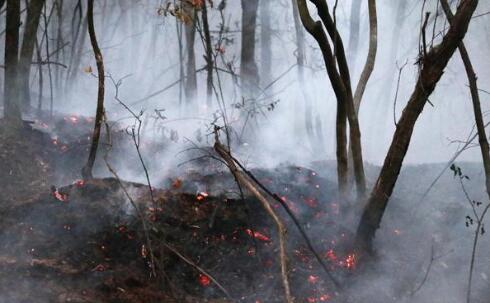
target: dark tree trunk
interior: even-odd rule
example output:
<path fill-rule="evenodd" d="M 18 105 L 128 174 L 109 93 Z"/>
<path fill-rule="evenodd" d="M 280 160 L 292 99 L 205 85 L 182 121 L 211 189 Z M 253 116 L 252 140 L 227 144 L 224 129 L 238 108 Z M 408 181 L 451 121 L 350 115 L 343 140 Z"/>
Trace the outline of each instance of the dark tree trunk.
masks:
<path fill-rule="evenodd" d="M 44 0 L 31 0 L 28 5 L 27 10 L 27 14 L 24 33 L 23 37 L 18 70 L 19 74 L 18 76 L 19 86 L 19 93 L 22 103 L 23 108 L 26 109 L 30 106 L 30 91 L 29 87 L 31 66 L 37 34 L 41 13 L 45 2 Z"/>
<path fill-rule="evenodd" d="M 207 97 L 206 102 L 209 109 L 212 105 L 213 79 L 213 74 L 214 64 L 212 44 L 210 31 L 209 27 L 208 16 L 208 9 L 205 1 L 202 8 L 202 14 L 203 28 L 205 43 L 205 50 L 206 54 L 205 54 L 207 77 L 207 91 L 206 95 Z"/>
<path fill-rule="evenodd" d="M 354 107 L 353 96 L 351 86 L 349 69 L 342 40 L 331 15 L 330 14 L 326 0 L 311 0 L 317 8 L 318 14 L 322 21 L 315 22 L 310 15 L 307 4 L 305 0 L 297 0 L 299 10 L 302 22 L 309 33 L 314 37 L 321 49 L 327 72 L 337 100 L 337 163 L 339 190 L 341 197 L 346 198 L 348 191 L 348 170 L 347 151 L 346 118 L 348 118 L 350 128 L 350 134 L 351 148 L 353 159 L 354 173 L 356 181 L 357 191 L 360 197 L 364 196 L 366 188 L 362 156 L 361 139 L 361 135 L 356 112 Z M 331 46 L 323 25 L 327 31 L 333 45 Z M 335 49 L 336 53 L 334 54 L 332 49 Z"/>
<path fill-rule="evenodd" d="M 71 53 L 73 64 L 69 68 L 67 72 L 67 82 L 65 88 L 69 90 L 74 83 L 77 76 L 80 72 L 80 66 L 86 39 L 87 35 L 88 20 L 88 16 L 86 14 L 81 24 L 81 31 L 80 35 L 81 35 L 80 39 L 78 43 L 78 47 L 75 52 L 75 54 Z"/>
<path fill-rule="evenodd" d="M 430 95 L 434 90 L 443 73 L 444 69 L 466 34 L 470 20 L 478 4 L 478 0 L 462 0 L 451 25 L 440 44 L 431 49 L 420 61 L 421 67 L 420 73 L 413 92 L 397 124 L 396 130 L 379 176 L 362 215 L 357 231 L 357 236 L 359 247 L 372 250 L 372 242 L 376 231 L 379 227 L 385 210 L 392 193 L 402 166 L 404 158 L 408 149 L 415 124 L 425 105 Z"/>
<path fill-rule="evenodd" d="M 362 0 L 352 0 L 351 6 L 350 19 L 350 25 L 349 46 L 348 44 L 349 50 L 348 49 L 349 56 L 349 60 L 352 71 L 355 71 L 356 66 L 356 62 L 360 36 L 359 38 L 360 26 L 360 14 L 361 10 Z"/>
<path fill-rule="evenodd" d="M 4 117 L 10 126 L 15 127 L 20 127 L 22 124 L 22 118 L 20 108 L 19 99 L 17 95 L 18 60 L 19 48 L 19 37 L 20 15 L 20 0 L 8 0 L 6 10 L 5 50 L 5 57 L 4 98 Z"/>
<path fill-rule="evenodd" d="M 272 0 L 260 0 L 260 24 L 261 52 L 261 73 L 262 87 L 269 85 L 272 81 L 272 37 L 271 14 L 271 8 L 270 8 Z"/>
<path fill-rule="evenodd" d="M 195 8 L 190 5 L 191 4 L 184 3 L 184 10 L 186 14 L 190 21 L 185 22 L 184 28 L 185 34 L 186 45 L 187 55 L 186 70 L 185 91 L 187 102 L 188 103 L 192 102 L 196 97 L 197 93 L 197 84 L 196 65 L 195 50 L 196 18 L 197 16 Z"/>
<path fill-rule="evenodd" d="M 464 43 L 462 41 L 458 48 L 465 68 L 469 84 L 476 127 L 477 130 L 485 175 L 486 183 L 486 189 L 488 197 L 490 198 L 490 149 L 486 134 L 480 99 L 477 83 L 477 77 L 469 55 Z M 441 5 L 448 19 L 451 25 L 454 17 L 447 0 L 441 0 Z"/>
<path fill-rule="evenodd" d="M 94 0 L 88 0 L 87 16 L 88 22 L 88 30 L 92 47 L 96 62 L 98 73 L 98 89 L 97 106 L 94 129 L 92 137 L 92 141 L 88 159 L 86 164 L 82 169 L 82 175 L 83 179 L 92 179 L 93 175 L 92 172 L 96 157 L 104 115 L 104 104 L 105 82 L 104 66 L 102 54 L 98 45 L 95 31 L 93 15 L 93 10 Z"/>
<path fill-rule="evenodd" d="M 296 54 L 298 69 L 298 78 L 304 100 L 304 125 L 313 153 L 318 154 L 324 152 L 324 140 L 318 132 L 318 126 L 316 136 L 315 133 L 313 123 L 313 113 L 311 97 L 308 95 L 307 90 L 303 88 L 305 81 L 304 75 L 306 54 L 305 51 L 305 37 L 298 10 L 296 0 L 292 0 L 293 16 L 296 38 Z"/>
<path fill-rule="evenodd" d="M 249 95 L 259 87 L 260 80 L 259 82 L 258 68 L 255 59 L 256 31 L 256 27 L 258 4 L 258 0 L 241 0 L 242 10 L 242 29 L 241 52 L 241 69 L 242 93 L 245 95 Z"/>

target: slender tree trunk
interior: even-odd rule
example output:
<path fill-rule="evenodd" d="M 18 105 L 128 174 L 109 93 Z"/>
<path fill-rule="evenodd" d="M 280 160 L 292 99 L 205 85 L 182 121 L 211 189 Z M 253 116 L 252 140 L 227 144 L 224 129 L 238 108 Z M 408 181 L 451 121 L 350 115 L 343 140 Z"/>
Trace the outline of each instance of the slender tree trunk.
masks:
<path fill-rule="evenodd" d="M 473 110 L 475 118 L 475 122 L 477 130 L 485 175 L 485 182 L 487 195 L 490 199 L 490 149 L 486 134 L 484 122 L 482 113 L 476 75 L 467 50 L 462 40 L 458 48 L 467 74 L 470 90 L 472 100 Z M 466 296 L 466 302 L 469 303 L 471 299 L 471 293 L 475 256 L 478 240 L 481 230 L 482 220 L 484 217 L 484 213 L 480 218 L 476 218 L 478 222 L 475 230 L 475 234 L 470 264 L 470 268 L 467 293 Z M 450 24 L 452 24 L 454 17 L 449 4 L 446 0 L 441 0 L 441 5 Z"/>
<path fill-rule="evenodd" d="M 92 47 L 96 62 L 98 74 L 98 89 L 97 106 L 94 129 L 92 137 L 92 141 L 89 156 L 86 164 L 82 170 L 82 177 L 85 179 L 92 179 L 93 175 L 92 172 L 96 157 L 104 115 L 104 103 L 105 81 L 104 66 L 102 54 L 98 45 L 95 30 L 93 12 L 94 0 L 88 0 L 87 16 L 88 22 L 88 30 Z"/>
<path fill-rule="evenodd" d="M 43 81 L 44 81 L 43 77 L 42 66 L 40 63 L 38 66 L 38 83 L 39 87 L 38 100 L 37 108 L 38 116 L 41 117 L 42 111 L 42 104 L 44 84 Z M 37 60 L 40 62 L 42 59 L 41 50 L 41 46 L 39 43 L 38 39 L 36 37 L 36 50 Z"/>
<path fill-rule="evenodd" d="M 293 16 L 295 29 L 296 39 L 296 54 L 298 69 L 298 77 L 299 83 L 304 100 L 304 120 L 306 133 L 311 145 L 313 152 L 316 153 L 316 151 L 324 151 L 317 145 L 325 146 L 321 143 L 324 141 L 316 141 L 314 129 L 313 124 L 313 117 L 312 102 L 310 97 L 307 93 L 307 90 L 303 88 L 305 81 L 304 77 L 305 65 L 305 60 L 306 56 L 305 51 L 305 38 L 304 31 L 303 27 L 302 27 L 297 5 L 296 0 L 292 0 Z"/>
<path fill-rule="evenodd" d="M 272 81 L 272 37 L 271 14 L 271 4 L 272 0 L 260 0 L 260 21 L 261 25 L 260 30 L 261 46 L 260 50 L 261 62 L 261 73 L 262 87 L 269 85 Z"/>
<path fill-rule="evenodd" d="M 316 40 L 322 52 L 323 58 L 325 62 L 327 72 L 335 94 L 337 99 L 336 134 L 336 148 L 337 170 L 337 175 L 340 198 L 346 198 L 348 191 L 348 178 L 347 143 L 347 127 L 345 99 L 347 94 L 346 89 L 338 72 L 337 71 L 335 59 L 326 34 L 320 21 L 314 21 L 311 17 L 305 0 L 297 0 L 298 8 L 301 20 L 305 28 Z"/>
<path fill-rule="evenodd" d="M 481 152 L 486 180 L 486 187 L 487 193 L 490 199 L 490 149 L 486 134 L 481 105 L 477 82 L 477 77 L 472 64 L 467 50 L 463 42 L 461 42 L 458 48 L 463 62 L 469 83 L 470 90 L 472 101 L 473 110 L 475 118 L 475 122 L 479 139 L 479 143 Z M 447 0 L 441 0 L 442 7 L 451 25 L 454 17 Z"/>
<path fill-rule="evenodd" d="M 64 4 L 63 0 L 56 0 L 57 23 L 56 44 L 57 51 L 55 55 L 55 61 L 60 63 L 60 58 L 64 58 L 63 37 L 63 29 L 62 31 L 63 25 L 64 17 L 63 10 L 63 4 Z M 60 90 L 62 86 L 61 80 L 62 68 L 58 66 L 56 69 L 55 80 L 57 91 L 61 91 Z"/>
<path fill-rule="evenodd" d="M 359 38 L 360 26 L 360 14 L 361 10 L 362 0 L 352 0 L 351 6 L 350 19 L 350 25 L 349 46 L 348 44 L 349 49 L 348 54 L 349 52 L 349 59 L 351 70 L 355 72 L 358 50 L 359 42 L 360 36 Z"/>
<path fill-rule="evenodd" d="M 22 41 L 22 46 L 20 52 L 20 57 L 18 71 L 19 73 L 18 78 L 20 91 L 19 93 L 24 110 L 30 106 L 30 91 L 29 87 L 31 66 L 39 23 L 41 14 L 45 1 L 43 0 L 31 0 L 28 5 L 27 10 L 27 14 L 24 33 Z"/>
<path fill-rule="evenodd" d="M 81 36 L 75 54 L 72 53 L 73 59 L 73 63 L 67 73 L 68 78 L 65 87 L 69 90 L 75 82 L 76 77 L 80 72 L 80 66 L 84 48 L 87 35 L 88 20 L 88 16 L 86 14 L 81 25 L 82 26 L 81 31 Z"/>
<path fill-rule="evenodd" d="M 388 57 L 388 62 L 386 65 L 384 73 L 386 76 L 377 94 L 375 105 L 375 113 L 373 118 L 384 122 L 375 125 L 370 132 L 372 136 L 385 136 L 389 128 L 387 126 L 389 122 L 387 118 L 391 109 L 390 102 L 392 102 L 393 91 L 396 81 L 396 75 L 398 71 L 396 64 L 400 46 L 403 38 L 401 32 L 406 21 L 406 13 L 408 4 L 408 0 L 400 0 L 396 2 L 396 12 L 393 16 L 392 23 L 397 25 L 392 27 L 390 42 L 390 51 Z"/>
<path fill-rule="evenodd" d="M 22 119 L 19 100 L 17 93 L 18 62 L 19 46 L 20 7 L 20 0 L 7 0 L 6 15 L 5 46 L 5 57 L 4 98 L 4 118 L 12 128 L 17 128 L 22 126 Z"/>
<path fill-rule="evenodd" d="M 196 23 L 197 14 L 196 9 L 189 3 L 183 2 L 183 9 L 185 13 L 187 18 L 184 27 L 187 54 L 185 88 L 186 99 L 188 104 L 195 100 L 197 93 L 197 81 L 196 68 L 195 45 Z"/>
<path fill-rule="evenodd" d="M 212 105 L 213 81 L 213 73 L 214 65 L 212 44 L 210 31 L 209 27 L 208 16 L 208 11 L 207 4 L 205 1 L 202 7 L 202 14 L 203 28 L 205 43 L 205 50 L 206 54 L 205 54 L 207 77 L 207 86 L 206 97 L 207 95 L 206 102 L 209 109 Z"/>
<path fill-rule="evenodd" d="M 260 80 L 259 82 L 258 68 L 255 60 L 256 32 L 256 27 L 258 4 L 258 0 L 241 0 L 242 10 L 242 24 L 241 57 L 241 68 L 242 94 L 249 95 L 259 87 Z"/>
<path fill-rule="evenodd" d="M 345 121 L 347 116 L 349 122 L 350 138 L 354 172 L 358 196 L 363 197 L 366 190 L 366 185 L 363 164 L 361 142 L 361 135 L 357 115 L 355 110 L 351 86 L 349 69 L 342 40 L 332 17 L 329 12 L 328 6 L 326 0 L 312 0 L 312 3 L 316 6 L 318 14 L 322 21 L 315 22 L 311 17 L 305 0 L 298 0 L 298 5 L 301 18 L 303 24 L 307 30 L 317 41 L 321 49 L 330 81 L 337 99 L 337 154 L 339 191 L 343 199 L 348 195 L 348 173 L 347 152 L 346 125 Z M 327 35 L 323 29 L 324 25 L 332 42 L 333 46 L 331 47 Z M 335 54 L 331 50 L 335 49 Z"/>
<path fill-rule="evenodd" d="M 354 103 L 356 114 L 358 114 L 364 92 L 370 77 L 374 69 L 377 51 L 377 38 L 378 32 L 377 27 L 377 17 L 376 0 L 368 0 L 369 20 L 370 35 L 369 36 L 369 47 L 367 59 L 354 94 Z"/>
<path fill-rule="evenodd" d="M 466 34 L 470 20 L 478 4 L 478 0 L 462 0 L 451 25 L 440 44 L 431 49 L 421 60 L 421 70 L 413 92 L 397 124 L 396 130 L 379 176 L 364 210 L 357 231 L 357 238 L 359 247 L 372 250 L 372 241 L 380 224 L 385 210 L 394 188 L 409 146 L 415 124 L 425 105 L 430 95 L 434 90 L 443 73 L 444 69 Z"/>

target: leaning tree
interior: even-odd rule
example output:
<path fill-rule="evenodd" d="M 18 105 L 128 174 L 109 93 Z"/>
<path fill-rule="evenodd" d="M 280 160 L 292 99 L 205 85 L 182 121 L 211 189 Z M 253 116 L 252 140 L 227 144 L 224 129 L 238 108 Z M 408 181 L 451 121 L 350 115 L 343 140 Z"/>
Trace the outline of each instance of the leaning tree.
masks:
<path fill-rule="evenodd" d="M 416 122 L 423 110 L 430 96 L 435 89 L 449 61 L 460 45 L 467 31 L 470 22 L 479 0 L 461 0 L 456 13 L 452 18 L 449 28 L 443 37 L 439 45 L 434 46 L 429 49 L 424 48 L 428 45 L 424 41 L 419 60 L 419 74 L 413 92 L 396 125 L 396 130 L 382 168 L 363 212 L 357 231 L 357 240 L 359 247 L 370 250 L 372 249 L 372 242 L 376 232 L 380 225 L 385 210 L 387 206 L 395 185 L 408 149 Z"/>

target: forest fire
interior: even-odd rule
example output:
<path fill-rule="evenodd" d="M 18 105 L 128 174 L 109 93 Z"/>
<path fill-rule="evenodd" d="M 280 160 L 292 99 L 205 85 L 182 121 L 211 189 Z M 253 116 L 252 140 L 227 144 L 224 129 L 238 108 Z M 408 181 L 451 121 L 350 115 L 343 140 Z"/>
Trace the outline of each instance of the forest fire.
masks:
<path fill-rule="evenodd" d="M 51 189 L 51 195 L 57 200 L 63 202 L 68 202 L 69 199 L 68 194 L 59 192 L 59 191 L 56 187 L 52 186 Z"/>
<path fill-rule="evenodd" d="M 203 201 L 210 195 L 206 192 L 199 192 L 196 196 L 196 198 L 197 200 L 202 202 Z"/>
<path fill-rule="evenodd" d="M 253 231 L 250 229 L 246 229 L 245 231 L 249 236 L 261 241 L 266 242 L 271 242 L 271 239 L 265 235 L 257 231 Z"/>
<path fill-rule="evenodd" d="M 199 274 L 198 279 L 199 284 L 204 287 L 210 286 L 211 282 L 211 280 L 208 276 L 203 274 Z"/>
<path fill-rule="evenodd" d="M 231 1 L 221 0 L 77 0 L 0 0 L 2 61 L 0 137 L 0 231 L 0 302 L 232 303 L 413 302 L 484 303 L 487 296 L 489 264 L 483 258 L 489 249 L 485 227 L 490 207 L 490 158 L 488 139 L 488 84 L 489 1 L 467 0 L 402 1 L 254 0 Z"/>

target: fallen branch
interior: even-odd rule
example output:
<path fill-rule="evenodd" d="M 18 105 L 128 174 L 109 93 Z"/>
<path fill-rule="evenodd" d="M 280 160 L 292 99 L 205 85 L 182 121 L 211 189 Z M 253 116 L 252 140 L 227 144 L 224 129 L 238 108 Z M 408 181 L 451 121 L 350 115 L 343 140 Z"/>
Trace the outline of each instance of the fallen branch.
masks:
<path fill-rule="evenodd" d="M 317 252 L 314 248 L 310 240 L 302 226 L 290 208 L 277 194 L 273 193 L 269 190 L 249 171 L 240 163 L 237 159 L 230 155 L 233 160 L 251 180 L 255 182 L 259 187 L 262 190 L 275 200 L 280 203 L 287 213 L 291 218 L 298 229 L 301 235 L 304 239 L 308 247 L 322 267 L 334 284 L 337 287 L 341 288 L 341 284 L 334 278 L 324 261 Z"/>
<path fill-rule="evenodd" d="M 228 149 L 220 143 L 219 136 L 219 129 L 215 126 L 215 140 L 214 149 L 226 163 L 230 171 L 238 182 L 248 190 L 256 197 L 273 220 L 278 230 L 279 240 L 279 256 L 280 262 L 282 283 L 284 288 L 286 302 L 293 303 L 288 276 L 286 245 L 286 238 L 287 230 L 282 221 L 276 213 L 268 200 L 253 183 L 246 174 L 241 171 L 236 165 Z"/>

